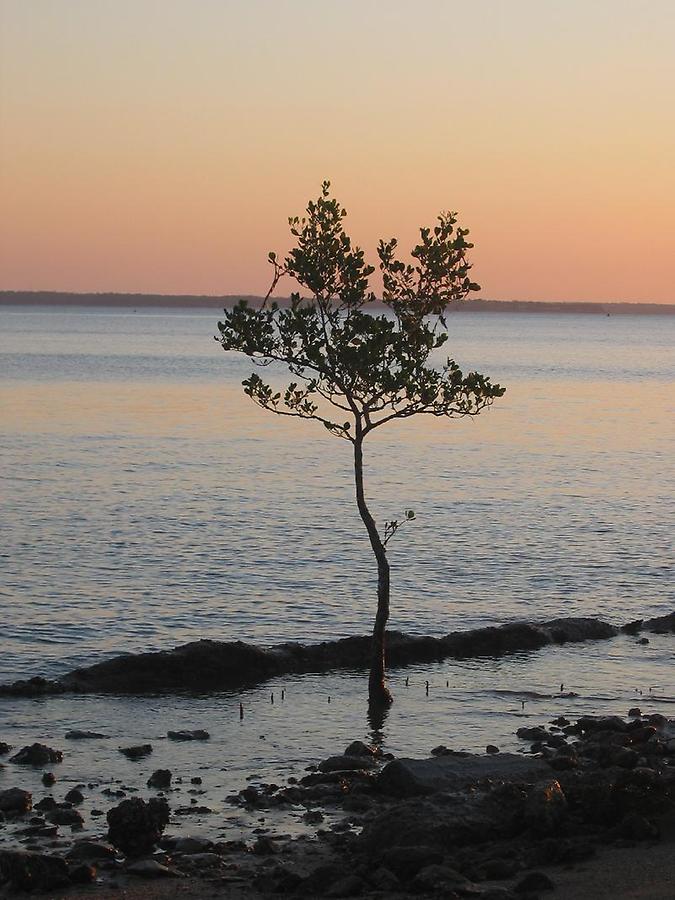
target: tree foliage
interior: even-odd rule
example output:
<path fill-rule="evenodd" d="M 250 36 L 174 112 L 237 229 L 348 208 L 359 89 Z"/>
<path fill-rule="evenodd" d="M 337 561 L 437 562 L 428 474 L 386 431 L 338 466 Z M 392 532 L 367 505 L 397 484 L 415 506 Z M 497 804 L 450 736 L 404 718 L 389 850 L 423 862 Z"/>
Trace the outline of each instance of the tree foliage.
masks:
<path fill-rule="evenodd" d="M 377 314 L 373 308 L 376 299 L 368 283 L 375 269 L 366 263 L 363 251 L 354 245 L 342 226 L 346 212 L 329 194 L 329 182 L 324 182 L 319 199 L 309 203 L 305 217 L 288 219 L 296 245 L 281 263 L 273 252 L 268 255 L 274 270 L 273 284 L 261 309 L 242 301 L 224 314 L 218 339 L 224 349 L 240 351 L 262 367 L 276 361 L 286 364 L 294 379 L 281 391 L 276 391 L 256 372 L 243 382 L 244 390 L 258 405 L 277 414 L 317 420 L 332 434 L 354 443 L 391 420 L 421 415 L 444 417 L 474 416 L 504 393 L 504 389 L 476 371 L 465 375 L 450 357 L 439 369 L 429 363 L 430 356 L 448 341 L 444 309 L 480 288 L 470 278 L 468 230 L 458 227 L 456 213 L 442 213 L 433 228 L 422 228 L 408 264 L 397 257 L 397 239 L 379 242 L 378 254 L 383 283 L 382 301 L 390 312 Z M 306 293 L 292 293 L 289 307 L 282 307 L 271 297 L 281 279 L 288 276 Z"/>

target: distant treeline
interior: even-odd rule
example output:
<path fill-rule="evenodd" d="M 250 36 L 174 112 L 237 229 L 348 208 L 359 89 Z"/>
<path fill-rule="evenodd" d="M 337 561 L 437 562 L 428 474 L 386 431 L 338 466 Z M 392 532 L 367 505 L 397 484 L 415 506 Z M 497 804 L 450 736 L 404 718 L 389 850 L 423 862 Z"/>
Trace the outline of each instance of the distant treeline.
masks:
<path fill-rule="evenodd" d="M 121 307 L 130 308 L 153 307 L 188 309 L 228 307 L 243 299 L 255 306 L 262 302 L 261 296 L 225 295 L 221 296 L 105 293 L 75 293 L 44 291 L 0 291 L 0 305 L 86 306 L 91 307 Z M 504 313 L 554 313 L 671 315 L 675 313 L 675 304 L 635 303 L 563 302 L 473 299 L 449 306 L 448 312 Z M 273 298 L 281 305 L 287 305 L 290 299 L 286 297 Z"/>

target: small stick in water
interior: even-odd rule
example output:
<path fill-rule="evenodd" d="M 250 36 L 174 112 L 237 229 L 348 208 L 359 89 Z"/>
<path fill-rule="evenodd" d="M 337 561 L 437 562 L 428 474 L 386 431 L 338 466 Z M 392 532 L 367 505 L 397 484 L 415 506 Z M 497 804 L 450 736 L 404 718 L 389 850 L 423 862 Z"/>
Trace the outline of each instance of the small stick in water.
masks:
<path fill-rule="evenodd" d="M 522 700 L 521 703 L 521 711 L 524 711 L 525 707 L 526 700 Z"/>
<path fill-rule="evenodd" d="M 282 703 L 285 699 L 285 689 L 282 689 L 281 693 L 281 697 Z"/>
<path fill-rule="evenodd" d="M 409 685 L 409 677 L 406 677 L 405 684 L 406 687 L 410 686 Z"/>
<path fill-rule="evenodd" d="M 328 700 L 328 704 L 330 704 L 331 700 L 331 698 L 329 694 L 327 700 Z"/>
<path fill-rule="evenodd" d="M 563 693 L 564 689 L 564 683 L 561 683 L 560 688 L 560 693 Z"/>
<path fill-rule="evenodd" d="M 240 720 L 243 720 L 244 716 L 244 708 L 242 703 L 240 703 L 239 706 L 239 716 Z"/>
<path fill-rule="evenodd" d="M 429 694 L 429 681 L 427 680 L 425 684 L 426 685 L 426 689 L 425 691 L 427 697 Z"/>
<path fill-rule="evenodd" d="M 273 706 L 274 703 L 274 693 L 272 692 L 270 697 L 270 701 Z"/>

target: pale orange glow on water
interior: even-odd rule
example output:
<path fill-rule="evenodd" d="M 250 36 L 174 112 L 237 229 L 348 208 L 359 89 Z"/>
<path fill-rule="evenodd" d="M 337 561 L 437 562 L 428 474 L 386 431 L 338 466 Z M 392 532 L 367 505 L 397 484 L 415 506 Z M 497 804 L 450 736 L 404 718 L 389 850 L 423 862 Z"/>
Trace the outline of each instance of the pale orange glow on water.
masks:
<path fill-rule="evenodd" d="M 670 2 L 472 3 L 427 2 L 419 12 L 406 2 L 285 3 L 85 2 L 41 3 L 6 0 L 1 5 L 0 288 L 207 293 L 264 293 L 268 283 L 267 250 L 287 247 L 286 216 L 299 212 L 327 176 L 349 211 L 353 235 L 372 254 L 378 237 L 397 234 L 405 247 L 440 208 L 458 209 L 476 241 L 475 271 L 485 296 L 501 298 L 673 301 L 675 247 L 671 219 L 675 201 L 675 54 L 675 6 Z"/>

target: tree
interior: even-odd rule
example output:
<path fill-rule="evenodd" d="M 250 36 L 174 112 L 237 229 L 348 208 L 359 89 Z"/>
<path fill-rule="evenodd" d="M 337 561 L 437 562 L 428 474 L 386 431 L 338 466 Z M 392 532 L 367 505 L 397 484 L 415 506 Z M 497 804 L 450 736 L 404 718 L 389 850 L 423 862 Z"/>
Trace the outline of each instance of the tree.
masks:
<path fill-rule="evenodd" d="M 456 213 L 441 213 L 434 228 L 420 228 L 420 242 L 412 249 L 410 264 L 398 259 L 396 239 L 379 242 L 378 253 L 383 282 L 382 300 L 389 313 L 373 312 L 376 297 L 369 288 L 369 279 L 375 270 L 365 262 L 363 251 L 352 243 L 342 226 L 347 212 L 330 195 L 329 182 L 324 182 L 319 199 L 308 204 L 305 217 L 288 219 L 296 245 L 281 263 L 275 253 L 268 254 L 274 273 L 270 291 L 259 309 L 243 301 L 224 313 L 217 339 L 225 350 L 242 352 L 257 364 L 284 363 L 295 380 L 279 392 L 255 373 L 243 382 L 244 392 L 258 405 L 277 414 L 318 421 L 333 435 L 352 444 L 357 505 L 377 563 L 377 609 L 373 632 L 369 693 L 370 705 L 386 706 L 392 702 L 385 680 L 385 632 L 390 610 L 390 570 L 386 546 L 403 523 L 415 518 L 413 510 L 406 510 L 403 519 L 386 522 L 380 531 L 365 497 L 363 457 L 365 439 L 375 430 L 394 421 L 425 414 L 440 417 L 475 416 L 506 390 L 475 371 L 465 375 L 450 357 L 440 369 L 430 364 L 430 355 L 444 345 L 448 338 L 444 310 L 480 287 L 469 279 L 467 230 L 458 226 Z M 292 293 L 289 307 L 280 307 L 271 297 L 283 277 L 291 277 L 308 296 Z"/>

